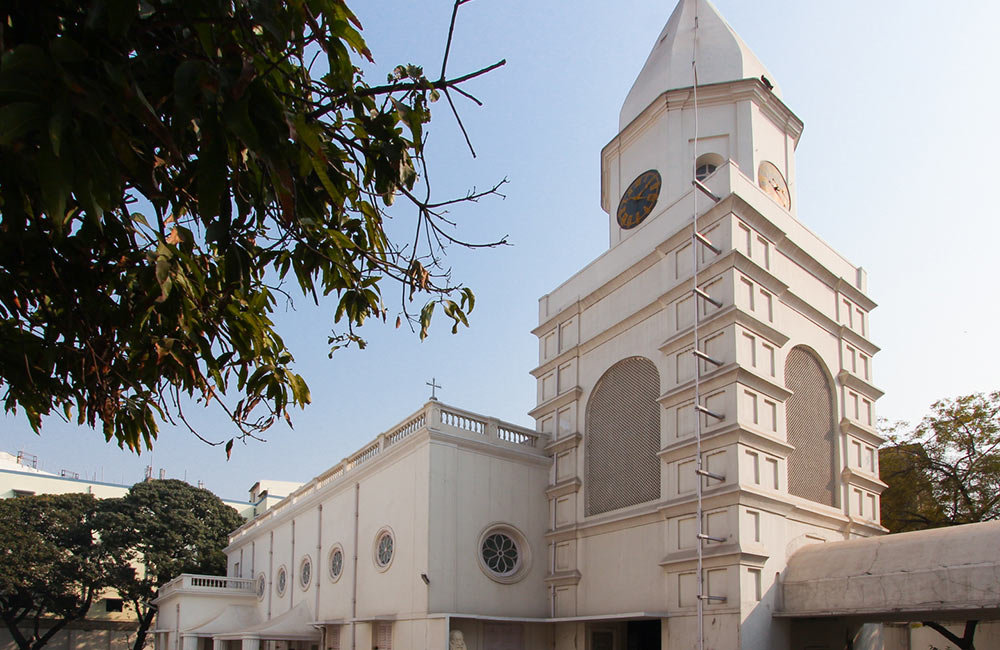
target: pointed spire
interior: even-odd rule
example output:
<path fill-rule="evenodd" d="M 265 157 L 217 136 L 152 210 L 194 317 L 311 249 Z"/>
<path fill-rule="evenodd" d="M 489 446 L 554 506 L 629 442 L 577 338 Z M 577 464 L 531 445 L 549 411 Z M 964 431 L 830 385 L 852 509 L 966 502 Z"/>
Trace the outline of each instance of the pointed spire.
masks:
<path fill-rule="evenodd" d="M 759 60 L 708 0 L 680 0 L 662 32 L 624 103 L 620 115 L 621 130 L 636 117 L 664 91 L 693 86 L 692 60 L 695 55 L 695 16 L 698 16 L 697 43 L 697 57 L 698 79 L 700 85 L 752 78 L 760 78 L 762 74 L 774 85 L 774 79 Z M 775 83 L 773 91 L 780 98 L 780 91 Z"/>

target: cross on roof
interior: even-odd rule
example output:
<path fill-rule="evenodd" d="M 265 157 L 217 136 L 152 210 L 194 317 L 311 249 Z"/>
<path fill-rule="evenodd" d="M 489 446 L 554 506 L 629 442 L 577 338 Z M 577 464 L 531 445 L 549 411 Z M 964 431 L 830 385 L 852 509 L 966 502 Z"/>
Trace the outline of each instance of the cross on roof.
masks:
<path fill-rule="evenodd" d="M 426 383 L 426 385 L 430 386 L 432 390 L 432 394 L 430 398 L 432 400 L 437 400 L 436 395 L 436 389 L 442 388 L 442 386 L 437 384 L 435 378 L 432 377 L 431 381 Z"/>

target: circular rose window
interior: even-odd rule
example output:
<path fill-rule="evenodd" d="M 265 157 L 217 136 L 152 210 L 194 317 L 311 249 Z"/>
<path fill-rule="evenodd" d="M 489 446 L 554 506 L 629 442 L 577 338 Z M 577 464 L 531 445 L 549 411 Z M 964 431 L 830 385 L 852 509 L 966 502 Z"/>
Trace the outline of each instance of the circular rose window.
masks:
<path fill-rule="evenodd" d="M 530 549 L 523 534 L 512 526 L 505 524 L 495 524 L 486 528 L 480 536 L 478 548 L 478 559 L 480 567 L 487 576 L 497 582 L 506 583 L 513 583 L 522 579 L 528 570 L 530 563 Z"/>
<path fill-rule="evenodd" d="M 276 591 L 279 596 L 283 596 L 286 590 L 287 584 L 287 571 L 283 565 L 278 571 L 276 577 Z"/>
<path fill-rule="evenodd" d="M 335 582 L 339 580 L 343 572 L 344 560 L 344 556 L 342 548 L 338 545 L 331 551 L 329 559 L 329 575 L 331 580 Z"/>
<path fill-rule="evenodd" d="M 481 551 L 484 563 L 490 570 L 499 575 L 506 576 L 515 572 L 519 562 L 519 554 L 516 542 L 509 536 L 501 532 L 497 532 L 489 535 L 483 542 Z"/>
<path fill-rule="evenodd" d="M 391 529 L 385 528 L 377 533 L 374 551 L 374 560 L 377 567 L 381 570 L 386 570 L 391 563 L 394 556 L 394 539 Z"/>
<path fill-rule="evenodd" d="M 302 560 L 300 566 L 300 573 L 299 575 L 300 585 L 303 589 L 307 589 L 311 581 L 312 574 L 311 573 L 311 559 L 309 556 L 305 556 Z"/>

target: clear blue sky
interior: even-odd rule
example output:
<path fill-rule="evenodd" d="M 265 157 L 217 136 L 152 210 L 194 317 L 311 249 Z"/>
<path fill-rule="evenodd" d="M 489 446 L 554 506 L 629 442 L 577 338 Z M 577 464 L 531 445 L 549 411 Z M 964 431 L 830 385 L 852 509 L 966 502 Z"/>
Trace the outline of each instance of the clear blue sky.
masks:
<path fill-rule="evenodd" d="M 440 197 L 508 177 L 507 197 L 454 211 L 463 238 L 487 239 L 508 233 L 512 246 L 472 254 L 455 250 L 451 260 L 456 277 L 475 288 L 478 300 L 470 328 L 453 337 L 441 321 L 427 341 L 378 323 L 367 327 L 368 351 L 344 350 L 327 360 L 326 339 L 332 310 L 312 308 L 303 300 L 279 318 L 312 391 L 314 404 L 294 418 L 295 431 L 275 425 L 266 444 L 237 445 L 228 463 L 221 448 L 208 448 L 185 431 L 164 427 L 154 453 L 138 458 L 105 443 L 99 433 L 50 419 L 36 437 L 21 416 L 1 419 L 0 449 L 35 453 L 46 471 L 70 470 L 116 483 L 140 481 L 146 464 L 237 499 L 259 478 L 306 481 L 419 407 L 429 394 L 425 381 L 437 376 L 443 401 L 529 426 L 536 386 L 528 372 L 536 363 L 537 299 L 607 248 L 607 220 L 599 205 L 599 151 L 616 134 L 618 109 L 675 3 L 649 0 L 474 0 L 461 10 L 450 70 L 459 75 L 506 57 L 507 66 L 468 86 L 485 104 L 484 109 L 458 102 L 479 156 L 472 161 L 445 105 L 438 103 L 431 127 L 432 180 Z M 880 305 L 871 316 L 872 339 L 884 349 L 874 360 L 875 383 L 887 392 L 877 411 L 889 419 L 919 420 L 935 399 L 1000 388 L 1000 349 L 996 331 L 1000 316 L 996 291 L 1000 226 L 993 194 L 999 173 L 996 66 L 1000 63 L 1000 3 L 984 0 L 945 3 L 922 0 L 862 1 L 716 0 L 716 6 L 769 69 L 782 88 L 785 102 L 807 125 L 797 152 L 798 218 L 869 274 L 869 293 Z M 374 84 L 398 63 L 422 63 L 431 72 L 439 68 L 451 2 L 354 1 L 377 62 Z M 195 417 L 207 438 L 226 439 L 233 434 L 225 419 L 205 411 Z"/>

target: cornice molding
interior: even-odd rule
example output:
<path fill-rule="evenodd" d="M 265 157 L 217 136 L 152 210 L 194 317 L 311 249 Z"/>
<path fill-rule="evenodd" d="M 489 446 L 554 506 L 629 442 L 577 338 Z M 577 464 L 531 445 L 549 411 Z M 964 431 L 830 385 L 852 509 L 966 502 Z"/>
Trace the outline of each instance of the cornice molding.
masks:
<path fill-rule="evenodd" d="M 580 304 L 580 300 L 577 299 L 553 315 L 531 330 L 532 334 L 540 338 L 544 334 L 553 329 L 561 322 L 570 316 L 581 314 Z"/>
<path fill-rule="evenodd" d="M 841 370 L 837 375 L 837 380 L 843 385 L 855 390 L 874 401 L 880 399 L 885 393 L 869 382 L 846 370 Z"/>
<path fill-rule="evenodd" d="M 578 399 L 583 394 L 583 390 L 580 386 L 576 386 L 548 400 L 541 403 L 529 412 L 528 415 L 533 418 L 537 418 L 551 410 L 553 411 L 561 407 L 569 404 Z"/>
<path fill-rule="evenodd" d="M 545 583 L 551 586 L 570 586 L 579 584 L 583 574 L 578 570 L 571 570 L 567 571 L 557 571 L 547 574 L 544 579 Z"/>
<path fill-rule="evenodd" d="M 572 434 L 558 438 L 548 444 L 543 448 L 545 452 L 552 456 L 569 449 L 578 447 L 583 438 L 582 434 L 577 431 Z"/>
<path fill-rule="evenodd" d="M 785 458 L 794 450 L 793 446 L 779 439 L 765 433 L 734 424 L 726 429 L 702 436 L 702 450 L 703 454 L 731 444 L 741 444 L 752 449 L 781 458 Z M 657 454 L 666 462 L 671 462 L 694 456 L 693 449 L 697 444 L 693 435 L 674 442 L 663 447 Z"/>
<path fill-rule="evenodd" d="M 840 427 L 842 432 L 853 436 L 877 448 L 886 442 L 887 439 L 878 434 L 876 430 L 866 427 L 855 421 L 845 417 L 840 420 Z"/>
<path fill-rule="evenodd" d="M 578 346 L 574 345 L 558 355 L 529 371 L 529 374 L 537 379 L 551 371 L 557 368 L 564 363 L 570 360 L 578 357 Z"/>
<path fill-rule="evenodd" d="M 879 352 L 880 348 L 864 337 L 852 329 L 846 326 L 838 323 L 835 331 L 842 339 L 847 341 L 860 350 L 872 356 Z"/>
<path fill-rule="evenodd" d="M 550 498 L 557 498 L 569 494 L 578 492 L 582 486 L 582 482 L 579 477 L 575 476 L 571 478 L 549 486 L 546 490 L 546 495 Z"/>
<path fill-rule="evenodd" d="M 868 473 L 847 467 L 842 470 L 841 476 L 844 482 L 850 485 L 862 487 L 877 494 L 888 488 L 888 484 L 884 483 L 877 477 Z"/>
<path fill-rule="evenodd" d="M 713 544 L 706 547 L 703 553 L 703 559 L 717 561 L 724 558 L 731 562 L 715 562 L 704 568 L 711 568 L 725 564 L 737 564 L 757 568 L 762 568 L 771 555 L 762 553 L 762 549 L 744 550 L 738 542 L 733 543 Z M 667 555 L 660 561 L 659 565 L 672 571 L 682 570 L 697 564 L 697 549 L 685 549 Z"/>

